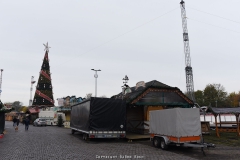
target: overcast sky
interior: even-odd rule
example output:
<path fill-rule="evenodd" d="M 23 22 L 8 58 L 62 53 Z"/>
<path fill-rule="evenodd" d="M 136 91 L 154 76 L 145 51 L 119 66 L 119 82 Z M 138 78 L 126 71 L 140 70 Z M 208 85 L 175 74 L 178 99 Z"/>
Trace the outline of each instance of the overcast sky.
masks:
<path fill-rule="evenodd" d="M 0 69 L 4 69 L 2 77 L 2 86 L 1 101 L 6 102 L 21 101 L 25 105 L 29 105 L 31 81 L 31 76 L 38 80 L 39 74 L 44 56 L 44 43 L 48 42 L 50 47 L 49 55 L 51 75 L 54 95 L 54 99 L 70 96 L 84 97 L 88 93 L 95 95 L 95 83 L 94 72 L 90 69 L 102 69 L 98 74 L 97 85 L 97 96 L 105 96 L 110 97 L 121 92 L 122 80 L 126 74 L 129 78 L 128 86 L 135 86 L 137 82 L 156 80 L 173 87 L 177 87 L 184 92 L 186 91 L 185 66 L 185 59 L 182 32 L 181 10 L 179 4 L 180 0 L 87 0 L 20 0 L 0 0 Z M 223 85 L 228 93 L 240 90 L 240 76 L 239 72 L 240 62 L 240 0 L 200 0 L 185 0 L 188 25 L 191 62 L 193 68 L 194 90 L 203 90 L 208 83 L 219 83 Z M 34 96 L 36 83 L 32 95 Z"/>

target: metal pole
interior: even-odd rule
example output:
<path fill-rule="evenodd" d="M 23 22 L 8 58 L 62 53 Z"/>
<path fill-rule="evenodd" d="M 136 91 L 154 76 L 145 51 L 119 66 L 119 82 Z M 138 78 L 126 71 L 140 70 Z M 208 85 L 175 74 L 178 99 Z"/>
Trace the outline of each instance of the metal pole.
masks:
<path fill-rule="evenodd" d="M 204 117 L 204 123 L 206 120 L 206 113 L 205 109 L 203 109 Z"/>
<path fill-rule="evenodd" d="M 97 77 L 98 79 L 97 71 L 102 71 L 99 69 L 100 70 L 90 69 L 94 71 L 95 71 L 95 76 L 94 74 L 95 80 L 95 97 L 97 97 Z"/>
<path fill-rule="evenodd" d="M 32 89 L 34 82 L 35 84 L 34 77 L 33 75 L 31 78 L 31 82 L 30 95 L 29 106 L 33 105 L 32 104 L 32 93 L 33 87 Z"/>
<path fill-rule="evenodd" d="M 31 96 L 32 92 L 32 82 L 31 83 L 30 94 L 29 106 L 31 106 L 32 102 L 32 94 Z M 32 80 L 32 79 L 31 77 L 31 82 Z"/>
<path fill-rule="evenodd" d="M 97 80 L 98 74 L 97 76 L 97 71 L 95 71 L 95 97 L 97 97 Z"/>
<path fill-rule="evenodd" d="M 1 73 L 0 82 L 0 100 L 1 98 L 2 87 L 1 89 L 2 82 L 2 75 L 3 69 L 1 69 Z"/>

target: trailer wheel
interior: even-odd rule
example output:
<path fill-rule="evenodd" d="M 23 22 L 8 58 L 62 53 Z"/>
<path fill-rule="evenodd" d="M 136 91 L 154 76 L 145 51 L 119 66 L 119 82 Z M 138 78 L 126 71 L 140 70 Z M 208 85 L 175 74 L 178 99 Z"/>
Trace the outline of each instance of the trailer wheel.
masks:
<path fill-rule="evenodd" d="M 161 137 L 160 142 L 160 147 L 162 150 L 166 150 L 168 147 L 163 137 L 162 139 Z"/>
<path fill-rule="evenodd" d="M 71 132 L 73 134 L 76 132 L 72 129 Z"/>
<path fill-rule="evenodd" d="M 83 140 L 87 141 L 88 139 L 88 135 L 84 133 L 83 136 Z"/>
<path fill-rule="evenodd" d="M 153 146 L 157 148 L 161 147 L 160 146 L 160 138 L 158 137 L 154 137 L 153 142 Z"/>

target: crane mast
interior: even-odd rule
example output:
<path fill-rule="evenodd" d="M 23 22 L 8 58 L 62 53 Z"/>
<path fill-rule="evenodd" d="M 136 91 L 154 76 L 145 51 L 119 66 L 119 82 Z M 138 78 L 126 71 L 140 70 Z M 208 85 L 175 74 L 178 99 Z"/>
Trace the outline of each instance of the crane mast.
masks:
<path fill-rule="evenodd" d="M 184 47 L 185 59 L 185 66 L 186 80 L 187 96 L 195 103 L 194 87 L 193 77 L 193 73 L 191 65 L 190 48 L 189 43 L 189 39 L 187 25 L 187 20 L 185 6 L 185 2 L 182 0 L 181 0 L 180 4 L 182 20 L 183 36 Z"/>

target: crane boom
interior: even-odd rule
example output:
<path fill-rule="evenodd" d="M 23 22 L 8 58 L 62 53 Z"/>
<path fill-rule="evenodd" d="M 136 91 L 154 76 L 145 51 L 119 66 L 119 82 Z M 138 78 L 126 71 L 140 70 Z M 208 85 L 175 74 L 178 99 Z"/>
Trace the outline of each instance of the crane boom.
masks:
<path fill-rule="evenodd" d="M 180 4 L 182 20 L 183 36 L 184 47 L 185 59 L 185 66 L 186 80 L 186 85 L 188 97 L 195 103 L 194 87 L 193 78 L 193 73 L 191 65 L 190 48 L 189 43 L 189 39 L 187 25 L 187 20 L 185 6 L 185 2 L 182 0 L 181 0 Z"/>

